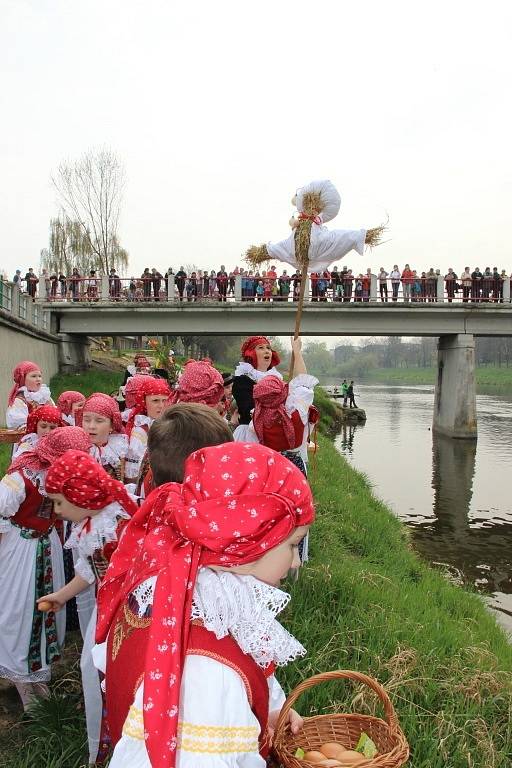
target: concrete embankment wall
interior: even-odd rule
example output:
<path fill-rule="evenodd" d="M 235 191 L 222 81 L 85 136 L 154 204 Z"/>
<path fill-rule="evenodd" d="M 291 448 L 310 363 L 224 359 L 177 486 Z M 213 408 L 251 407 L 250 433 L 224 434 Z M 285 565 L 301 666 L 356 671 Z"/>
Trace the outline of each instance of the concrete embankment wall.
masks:
<path fill-rule="evenodd" d="M 46 382 L 59 371 L 59 338 L 50 334 L 39 333 L 10 322 L 6 317 L 0 316 L 0 425 L 5 426 L 5 412 L 7 405 L 8 394 L 12 385 L 11 371 L 20 361 L 29 360 L 40 365 Z"/>

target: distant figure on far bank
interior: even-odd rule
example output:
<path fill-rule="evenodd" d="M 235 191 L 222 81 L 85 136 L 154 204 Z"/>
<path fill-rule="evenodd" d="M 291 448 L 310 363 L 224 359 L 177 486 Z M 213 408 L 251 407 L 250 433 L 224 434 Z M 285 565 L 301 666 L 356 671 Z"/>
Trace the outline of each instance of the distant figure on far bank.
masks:
<path fill-rule="evenodd" d="M 349 407 L 352 408 L 357 408 L 355 401 L 354 389 L 353 384 L 354 386 L 354 381 L 352 380 L 348 386 L 347 390 L 347 394 L 349 401 Z M 346 400 L 345 399 L 344 402 L 344 406 L 346 402 Z"/>
<path fill-rule="evenodd" d="M 343 404 L 344 408 L 347 404 L 348 394 L 348 383 L 346 379 L 343 379 L 343 381 L 341 385 L 341 392 L 343 399 Z"/>

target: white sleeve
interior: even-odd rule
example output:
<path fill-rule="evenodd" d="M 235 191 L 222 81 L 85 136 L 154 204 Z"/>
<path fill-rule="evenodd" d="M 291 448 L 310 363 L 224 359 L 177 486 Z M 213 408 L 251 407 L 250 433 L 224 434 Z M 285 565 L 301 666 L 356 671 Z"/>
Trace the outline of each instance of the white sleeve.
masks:
<path fill-rule="evenodd" d="M 249 705 L 246 691 L 242 680 L 234 670 L 210 658 L 192 655 L 186 657 L 181 688 L 180 716 L 176 767 L 181 768 L 265 768 L 266 763 L 259 754 L 258 741 L 260 726 Z M 109 768 L 125 768 L 130 765 L 139 768 L 151 768 L 144 742 L 143 723 L 143 685 L 138 690 L 124 726 L 122 736 L 115 748 Z"/>
<path fill-rule="evenodd" d="M 294 410 L 298 412 L 304 425 L 308 424 L 308 415 L 310 406 L 313 404 L 314 394 L 314 388 L 319 382 L 315 377 L 307 374 L 300 374 L 292 379 L 289 384 L 289 393 L 285 405 L 286 412 L 291 416 Z"/>
<path fill-rule="evenodd" d="M 21 398 L 16 398 L 13 404 L 7 408 L 6 415 L 6 426 L 10 429 L 18 429 L 26 425 L 28 417 L 28 408 L 25 402 Z"/>
<path fill-rule="evenodd" d="M 38 440 L 36 433 L 31 433 L 26 435 L 15 445 L 12 456 L 12 460 L 13 460 L 23 453 L 34 448 Z"/>
<path fill-rule="evenodd" d="M 74 570 L 76 575 L 78 575 L 88 582 L 89 585 L 94 583 L 96 579 L 95 575 L 86 556 L 80 556 L 76 561 L 74 565 Z"/>
<path fill-rule="evenodd" d="M 282 688 L 274 674 L 268 678 L 269 696 L 269 712 L 280 711 L 286 700 L 286 697 Z"/>
<path fill-rule="evenodd" d="M 24 480 L 22 476 L 18 471 L 4 476 L 0 482 L 0 533 L 5 533 L 10 529 L 11 525 L 8 519 L 15 515 L 26 496 Z"/>
<path fill-rule="evenodd" d="M 147 446 L 147 441 L 148 437 L 146 432 L 142 427 L 134 426 L 130 435 L 129 445 L 126 458 L 125 473 L 125 477 L 131 479 L 136 480 L 138 476 L 140 468 Z"/>

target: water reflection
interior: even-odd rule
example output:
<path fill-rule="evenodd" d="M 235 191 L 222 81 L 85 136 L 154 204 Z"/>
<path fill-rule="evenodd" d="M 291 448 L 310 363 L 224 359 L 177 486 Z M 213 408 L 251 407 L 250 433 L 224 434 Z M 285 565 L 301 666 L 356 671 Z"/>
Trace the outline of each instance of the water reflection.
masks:
<path fill-rule="evenodd" d="M 512 630 L 512 495 L 509 477 L 512 448 L 512 397 L 478 396 L 479 441 L 452 440 L 432 434 L 433 388 L 368 386 L 358 388 L 367 416 L 366 426 L 346 426 L 336 440 L 337 449 L 356 467 L 369 477 L 375 491 L 409 527 L 415 548 L 427 560 L 440 566 L 457 581 L 474 585 L 487 596 L 489 603 L 499 611 L 508 628 Z"/>

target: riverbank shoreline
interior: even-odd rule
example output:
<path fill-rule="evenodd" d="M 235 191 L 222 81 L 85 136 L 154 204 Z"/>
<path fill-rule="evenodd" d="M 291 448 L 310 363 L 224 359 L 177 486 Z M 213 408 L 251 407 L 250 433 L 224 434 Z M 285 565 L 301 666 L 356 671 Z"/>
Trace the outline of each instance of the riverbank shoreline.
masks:
<path fill-rule="evenodd" d="M 322 412 L 318 437 L 319 451 L 310 458 L 310 475 L 318 516 L 311 533 L 311 560 L 303 569 L 297 582 L 285 586 L 293 595 L 282 622 L 307 647 L 307 656 L 277 673 L 286 691 L 311 674 L 339 668 L 352 669 L 373 675 L 386 686 L 412 749 L 411 768 L 506 768 L 512 749 L 512 647 L 479 596 L 450 583 L 412 551 L 407 529 L 384 503 L 376 499 L 366 478 L 340 457 L 331 438 L 338 407 L 319 386 L 315 399 Z M 48 702 L 41 702 L 30 721 L 7 730 L 0 746 L 0 766 L 15 768 L 79 768 L 83 765 L 83 716 L 76 684 L 78 672 L 76 662 L 53 687 L 55 692 Z M 342 711 L 380 712 L 374 698 L 367 690 L 338 685 L 316 687 L 297 702 L 302 713 Z M 73 377 L 60 376 L 59 386 L 72 389 Z M 87 389 L 87 374 L 81 374 L 80 389 Z M 74 694 L 68 696 L 69 679 L 73 680 Z"/>
<path fill-rule="evenodd" d="M 358 378 L 358 384 L 416 385 L 435 385 L 437 378 L 437 367 L 427 368 L 382 368 L 370 370 Z M 479 367 L 475 369 L 477 393 L 482 394 L 487 394 L 512 392 L 512 368 L 501 368 L 490 366 L 488 367 Z"/>

